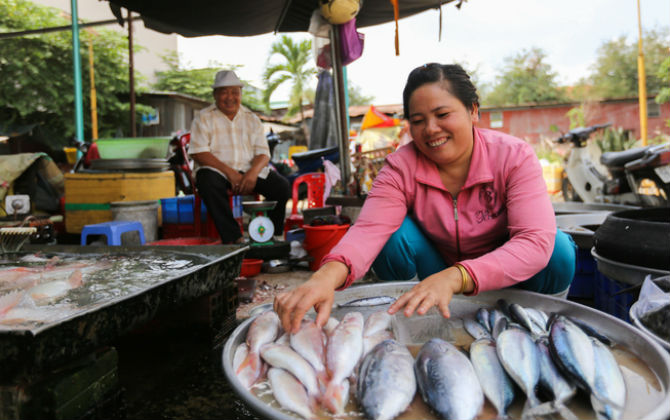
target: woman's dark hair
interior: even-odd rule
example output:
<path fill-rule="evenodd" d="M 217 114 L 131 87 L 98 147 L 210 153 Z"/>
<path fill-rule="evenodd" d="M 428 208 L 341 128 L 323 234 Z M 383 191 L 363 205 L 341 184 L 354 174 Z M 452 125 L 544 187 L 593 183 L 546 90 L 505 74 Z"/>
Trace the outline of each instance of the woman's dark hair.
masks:
<path fill-rule="evenodd" d="M 472 110 L 475 106 L 479 106 L 479 99 L 476 89 L 465 70 L 459 64 L 449 64 L 429 63 L 413 69 L 408 77 L 403 93 L 403 109 L 405 118 L 409 118 L 409 101 L 412 93 L 424 84 L 442 82 L 444 88 L 451 94 L 460 100 L 468 110 Z"/>

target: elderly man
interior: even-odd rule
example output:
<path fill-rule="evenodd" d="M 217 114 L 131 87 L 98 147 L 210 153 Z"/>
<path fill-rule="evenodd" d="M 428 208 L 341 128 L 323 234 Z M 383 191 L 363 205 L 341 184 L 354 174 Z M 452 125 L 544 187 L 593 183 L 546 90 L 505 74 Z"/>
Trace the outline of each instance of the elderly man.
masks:
<path fill-rule="evenodd" d="M 196 186 L 214 222 L 223 243 L 242 243 L 243 239 L 229 203 L 229 195 L 259 193 L 269 200 L 278 201 L 275 209 L 269 212 L 268 216 L 272 221 L 276 232 L 282 233 L 284 225 L 286 203 L 291 194 L 289 182 L 267 166 L 270 159 L 270 152 L 260 119 L 248 109 L 241 105 L 242 91 L 242 83 L 233 71 L 224 70 L 217 72 L 213 86 L 214 104 L 200 111 L 192 122 L 189 152 L 196 164 Z"/>

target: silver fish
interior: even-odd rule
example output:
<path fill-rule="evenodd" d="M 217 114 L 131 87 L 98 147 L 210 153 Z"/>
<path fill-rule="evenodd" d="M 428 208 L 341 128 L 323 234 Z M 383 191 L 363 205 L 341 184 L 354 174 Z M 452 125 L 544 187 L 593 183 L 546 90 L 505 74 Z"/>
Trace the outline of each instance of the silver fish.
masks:
<path fill-rule="evenodd" d="M 496 340 L 496 348 L 499 359 L 506 371 L 519 387 L 523 390 L 527 397 L 527 403 L 525 409 L 532 408 L 540 403 L 535 393 L 535 388 L 539 382 L 540 374 L 540 361 L 539 352 L 535 343 L 531 337 L 529 332 L 523 329 L 517 328 L 509 328 L 500 333 Z"/>
<path fill-rule="evenodd" d="M 389 305 L 395 302 L 396 298 L 389 296 L 376 296 L 374 297 L 361 298 L 345 302 L 347 303 L 337 304 L 337 308 L 352 307 L 367 307 L 374 306 Z"/>
<path fill-rule="evenodd" d="M 538 337 L 546 334 L 546 330 L 535 323 L 524 307 L 516 303 L 509 304 L 509 310 L 512 315 L 514 320 L 529 331 L 534 337 Z"/>
<path fill-rule="evenodd" d="M 268 370 L 268 377 L 274 397 L 284 409 L 294 412 L 306 419 L 312 419 L 314 415 L 310 407 L 311 405 L 310 399 L 303 385 L 292 375 L 288 372 L 282 369 L 273 367 Z"/>
<path fill-rule="evenodd" d="M 373 348 L 363 360 L 359 373 L 359 378 L 357 384 L 357 397 L 368 419 L 390 420 L 406 410 L 413 398 L 416 391 L 416 382 L 413 367 L 414 360 L 408 349 L 394 340 L 385 340 Z"/>
<path fill-rule="evenodd" d="M 484 338 L 488 338 L 492 336 L 481 323 L 477 320 L 468 317 L 463 319 L 464 326 L 465 330 L 474 338 L 477 339 Z"/>
<path fill-rule="evenodd" d="M 589 337 L 576 325 L 563 315 L 555 315 L 551 324 L 549 337 L 550 349 L 553 359 L 567 376 L 571 380 L 581 388 L 589 393 L 593 392 L 595 381 L 595 363 L 593 346 Z"/>
<path fill-rule="evenodd" d="M 474 419 L 480 412 L 484 402 L 484 395 L 475 371 L 469 359 L 457 348 L 444 340 L 433 338 L 424 344 L 417 355 L 414 367 L 418 388 L 424 401 L 436 411 L 444 419 Z"/>
<path fill-rule="evenodd" d="M 564 404 L 576 394 L 576 387 L 563 376 L 552 359 L 549 348 L 548 337 L 544 336 L 536 341 L 540 357 L 540 372 L 539 387 L 552 399 L 528 410 L 527 414 L 534 416 L 542 416 L 556 412 L 559 412 L 565 420 L 576 420 L 577 416 Z"/>
<path fill-rule="evenodd" d="M 526 312 L 533 322 L 545 332 L 545 335 L 548 331 L 548 317 L 545 312 L 535 308 L 529 307 L 525 307 Z"/>
<path fill-rule="evenodd" d="M 501 328 L 498 324 L 503 320 L 507 322 L 507 323 L 511 323 L 511 319 L 508 317 L 501 311 L 497 309 L 490 309 L 489 312 L 489 323 L 491 328 L 491 332 L 495 339 L 496 334 L 494 331 L 498 330 L 498 333 L 506 328 Z"/>
<path fill-rule="evenodd" d="M 278 315 L 273 311 L 267 311 L 256 317 L 252 322 L 247 333 L 246 342 L 248 346 L 248 352 L 247 356 L 236 371 L 236 375 L 245 387 L 249 388 L 261 377 L 263 369 L 263 364 L 260 355 L 260 351 L 261 347 L 268 343 L 272 343 L 276 339 L 280 326 L 280 321 Z"/>
<path fill-rule="evenodd" d="M 594 350 L 595 370 L 595 376 L 594 387 L 597 392 L 591 396 L 591 402 L 598 419 L 603 420 L 615 420 L 621 418 L 626 398 L 626 388 L 623 376 L 616 360 L 610 351 L 608 347 L 596 338 L 591 338 Z"/>
<path fill-rule="evenodd" d="M 484 393 L 498 411 L 498 418 L 507 418 L 507 410 L 513 400 L 515 395 L 513 383 L 499 361 L 496 349 L 496 343 L 490 338 L 481 338 L 470 344 L 470 359 L 474 368 Z"/>
<path fill-rule="evenodd" d="M 475 314 L 475 318 L 485 330 L 491 333 L 492 330 L 492 326 L 490 322 L 490 314 L 488 310 L 488 309 L 482 307 L 477 310 Z"/>
<path fill-rule="evenodd" d="M 345 386 L 348 391 L 347 378 L 352 374 L 361 357 L 363 349 L 363 332 L 364 322 L 363 315 L 359 312 L 350 312 L 345 315 L 329 337 L 326 352 L 326 365 L 330 380 L 321 402 L 334 414 L 341 414 L 348 399 L 348 392 L 345 392 Z"/>

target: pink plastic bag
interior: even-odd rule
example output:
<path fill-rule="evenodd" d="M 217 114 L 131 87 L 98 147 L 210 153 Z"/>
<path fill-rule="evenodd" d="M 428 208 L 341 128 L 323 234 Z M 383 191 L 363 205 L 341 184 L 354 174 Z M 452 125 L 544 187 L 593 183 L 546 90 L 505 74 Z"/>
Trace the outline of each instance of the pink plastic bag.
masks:
<path fill-rule="evenodd" d="M 364 34 L 360 33 L 356 31 L 356 19 L 354 18 L 340 26 L 340 34 L 341 48 L 342 64 L 347 65 L 357 59 L 362 55 L 364 44 Z"/>

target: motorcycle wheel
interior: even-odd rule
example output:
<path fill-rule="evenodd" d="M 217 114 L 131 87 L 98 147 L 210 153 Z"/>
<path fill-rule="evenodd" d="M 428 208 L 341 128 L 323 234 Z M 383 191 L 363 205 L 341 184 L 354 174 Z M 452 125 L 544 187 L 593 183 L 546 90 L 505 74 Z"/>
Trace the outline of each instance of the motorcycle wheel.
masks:
<path fill-rule="evenodd" d="M 582 200 L 577 193 L 567 177 L 562 178 L 562 188 L 561 188 L 564 200 L 564 201 L 569 202 L 582 202 Z"/>

